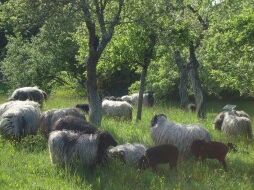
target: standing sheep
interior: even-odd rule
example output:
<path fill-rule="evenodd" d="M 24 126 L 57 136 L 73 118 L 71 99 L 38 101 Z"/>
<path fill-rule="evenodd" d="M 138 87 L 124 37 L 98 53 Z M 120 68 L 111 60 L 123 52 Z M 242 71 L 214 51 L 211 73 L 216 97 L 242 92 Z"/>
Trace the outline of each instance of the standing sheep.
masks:
<path fill-rule="evenodd" d="M 228 152 L 229 148 L 224 144 L 219 142 L 213 141 L 207 142 L 203 140 L 194 140 L 191 146 L 191 151 L 193 155 L 197 158 L 199 158 L 202 160 L 206 159 L 207 158 L 213 159 L 217 159 L 223 166 L 225 170 L 227 170 L 227 166 L 225 160 L 225 158 Z"/>
<path fill-rule="evenodd" d="M 225 114 L 225 113 L 230 112 L 230 113 L 235 115 L 239 117 L 244 117 L 250 119 L 250 116 L 245 112 L 241 110 L 242 111 L 238 111 L 234 110 L 232 111 L 227 111 L 221 112 L 215 117 L 214 122 L 214 128 L 218 130 L 221 130 L 222 124 L 224 120 Z"/>
<path fill-rule="evenodd" d="M 39 126 L 40 116 L 41 112 L 40 111 L 39 104 L 31 101 L 13 101 L 3 106 L 7 109 L 1 114 L 0 119 L 0 133 L 4 138 L 11 139 L 15 139 L 19 140 L 23 137 L 29 135 L 35 135 L 37 132 Z"/>
<path fill-rule="evenodd" d="M 65 116 L 56 121 L 51 130 L 51 131 L 60 130 L 72 130 L 72 131 L 84 133 L 89 134 L 94 134 L 97 130 L 93 125 L 87 122 L 82 118 L 77 117 L 70 115 L 69 116 Z"/>
<path fill-rule="evenodd" d="M 251 121 L 249 118 L 245 117 L 241 117 L 236 114 L 233 112 L 226 112 L 224 116 L 224 118 L 221 129 L 223 132 L 229 135 L 244 135 L 248 137 L 246 138 L 252 139 L 252 130 Z"/>
<path fill-rule="evenodd" d="M 90 168 L 94 168 L 98 164 L 100 164 L 107 159 L 107 149 L 111 146 L 115 146 L 118 144 L 111 135 L 107 132 L 99 132 L 95 134 L 87 134 L 77 133 L 70 131 L 62 130 L 64 131 L 55 131 L 51 132 L 49 138 L 48 143 L 51 161 L 53 164 L 68 165 L 75 164 L 79 162 L 82 166 L 86 166 Z"/>
<path fill-rule="evenodd" d="M 127 120 L 131 120 L 132 118 L 132 112 L 133 108 L 132 107 L 128 102 L 124 101 L 117 101 L 107 100 L 103 100 L 102 105 L 102 111 L 104 115 L 109 116 L 122 118 Z"/>
<path fill-rule="evenodd" d="M 170 165 L 171 169 L 176 167 L 177 166 L 178 154 L 178 149 L 173 145 L 167 144 L 163 144 L 165 145 L 161 145 L 157 146 L 147 149 L 144 156 L 142 156 L 138 162 L 138 168 L 141 169 L 145 169 L 149 167 L 150 167 L 155 171 L 156 171 L 156 167 L 158 164 L 162 164 L 167 163 Z"/>
<path fill-rule="evenodd" d="M 175 145 L 178 149 L 180 154 L 187 155 L 190 151 L 190 147 L 194 139 L 203 139 L 207 141 L 210 141 L 211 139 L 210 135 L 207 130 L 206 131 L 203 127 L 196 125 L 185 125 L 172 122 L 167 120 L 167 117 L 163 114 L 158 114 L 160 115 L 156 115 L 152 118 L 151 125 L 151 135 L 153 140 L 156 145 L 166 144 L 170 144 Z"/>
<path fill-rule="evenodd" d="M 55 109 L 49 110 L 45 112 L 43 112 L 40 121 L 40 129 L 42 133 L 45 137 L 46 138 L 48 138 L 49 133 L 51 132 L 54 125 L 56 121 L 65 116 L 72 116 L 86 120 L 84 114 L 80 109 L 74 108 L 63 108 L 61 109 Z"/>
<path fill-rule="evenodd" d="M 33 86 L 35 87 L 25 87 L 19 88 L 14 91 L 9 99 L 10 100 L 20 100 L 22 101 L 29 100 L 37 102 L 41 104 L 43 103 L 43 101 L 47 99 L 47 95 L 46 92 L 45 92 L 37 87 L 38 86 Z"/>
<path fill-rule="evenodd" d="M 144 145 L 135 143 L 134 144 L 126 143 L 127 144 L 119 145 L 110 149 L 109 152 L 109 157 L 119 157 L 121 161 L 122 161 L 127 164 L 136 167 L 138 166 L 138 162 L 141 157 L 144 156 L 146 151 L 146 147 Z"/>

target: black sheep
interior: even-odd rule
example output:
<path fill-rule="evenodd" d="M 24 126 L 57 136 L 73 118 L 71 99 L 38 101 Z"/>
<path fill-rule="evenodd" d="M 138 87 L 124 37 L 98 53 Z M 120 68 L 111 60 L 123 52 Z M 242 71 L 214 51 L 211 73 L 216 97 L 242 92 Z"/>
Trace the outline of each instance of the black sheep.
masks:
<path fill-rule="evenodd" d="M 141 157 L 138 163 L 138 168 L 141 169 L 145 169 L 150 167 L 154 170 L 156 170 L 156 167 L 158 164 L 169 163 L 169 164 L 171 168 L 175 168 L 177 166 L 178 154 L 178 149 L 173 145 L 167 144 L 163 144 L 165 145 L 161 145 L 149 148 L 148 150 L 147 148 L 145 155 Z"/>
<path fill-rule="evenodd" d="M 89 104 L 77 104 L 75 107 L 80 109 L 86 113 L 88 114 L 89 112 Z"/>
<path fill-rule="evenodd" d="M 225 170 L 227 170 L 227 166 L 225 160 L 225 158 L 229 150 L 229 147 L 226 145 L 220 142 L 213 141 L 207 142 L 203 140 L 194 140 L 191 146 L 191 151 L 195 157 L 200 159 L 203 160 L 207 158 L 213 159 L 217 159 L 223 166 Z"/>
<path fill-rule="evenodd" d="M 57 121 L 54 125 L 51 131 L 60 130 L 64 130 L 62 129 L 68 130 L 72 130 L 72 131 L 84 133 L 89 134 L 94 134 L 97 130 L 93 125 L 86 121 L 82 118 L 77 117 L 73 116 L 65 116 Z"/>

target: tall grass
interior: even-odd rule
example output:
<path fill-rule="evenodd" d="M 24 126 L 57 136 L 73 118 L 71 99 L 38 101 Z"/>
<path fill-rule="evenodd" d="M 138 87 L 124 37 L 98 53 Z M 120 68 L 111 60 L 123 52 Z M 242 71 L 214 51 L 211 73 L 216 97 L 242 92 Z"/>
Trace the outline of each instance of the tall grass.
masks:
<path fill-rule="evenodd" d="M 254 120 L 254 102 L 250 101 L 236 102 L 221 102 L 215 101 L 208 104 L 208 112 L 206 120 L 198 120 L 194 113 L 187 113 L 178 108 L 176 103 L 157 105 L 153 108 L 144 108 L 143 112 L 142 121 L 137 123 L 133 120 L 132 122 L 126 122 L 103 117 L 101 130 L 108 130 L 114 135 L 119 144 L 129 142 L 131 143 L 136 142 L 142 143 L 149 147 L 153 145 L 150 135 L 150 121 L 152 116 L 156 113 L 164 113 L 172 120 L 183 123 L 199 123 L 204 125 L 212 135 L 213 139 L 224 142 L 232 142 L 237 144 L 238 153 L 228 153 L 227 161 L 229 169 L 226 173 L 220 164 L 215 160 L 207 160 L 203 162 L 197 162 L 193 159 L 180 162 L 176 171 L 170 169 L 168 165 L 163 165 L 159 167 L 158 173 L 153 173 L 150 169 L 140 172 L 117 161 L 110 161 L 107 166 L 99 167 L 93 172 L 80 168 L 71 171 L 66 169 L 62 169 L 51 165 L 46 142 L 41 135 L 27 137 L 19 143 L 10 142 L 0 138 L 0 189 L 6 190 L 13 189 L 59 189 L 63 190 L 68 189 L 108 189 L 112 190 L 129 189 L 229 189 L 254 189 L 254 143 L 246 141 L 240 138 L 229 138 L 222 134 L 212 128 L 212 124 L 213 120 L 216 115 L 226 103 L 237 104 L 239 108 L 246 110 Z M 83 99 L 70 92 L 66 93 L 59 92 L 52 95 L 43 107 L 44 110 L 73 106 L 78 103 L 84 102 Z M 1 96 L 0 103 L 5 101 L 7 97 Z"/>

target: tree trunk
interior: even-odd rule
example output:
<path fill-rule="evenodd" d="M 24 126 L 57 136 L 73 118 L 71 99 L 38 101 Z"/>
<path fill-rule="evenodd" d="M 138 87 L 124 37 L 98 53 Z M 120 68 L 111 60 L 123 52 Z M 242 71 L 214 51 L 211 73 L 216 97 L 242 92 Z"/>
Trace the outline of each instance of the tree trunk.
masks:
<path fill-rule="evenodd" d="M 148 67 L 149 66 L 145 65 L 142 67 L 142 71 L 140 81 L 140 87 L 139 94 L 138 103 L 137 112 L 137 116 L 136 120 L 139 121 L 137 120 L 141 120 L 142 111 L 143 101 L 143 95 L 145 88 L 145 83 L 147 72 Z"/>
<path fill-rule="evenodd" d="M 178 67 L 178 69 L 180 77 L 179 85 L 178 85 L 180 100 L 180 106 L 185 109 L 187 106 L 189 102 L 188 93 L 187 91 L 188 87 L 188 68 L 184 63 L 184 61 L 182 57 L 181 58 L 180 50 L 179 52 L 178 50 L 174 52 L 175 61 Z"/>
<path fill-rule="evenodd" d="M 89 110 L 89 121 L 95 125 L 98 126 L 100 126 L 102 117 L 102 109 L 101 100 L 98 93 L 97 89 L 96 70 L 96 66 L 99 58 L 95 55 L 89 55 L 87 62 L 87 88 L 88 92 Z"/>
<path fill-rule="evenodd" d="M 203 92 L 200 79 L 199 78 L 198 70 L 199 64 L 197 58 L 196 60 L 195 48 L 193 44 L 193 42 L 191 42 L 189 46 L 189 66 L 188 64 L 189 71 L 189 75 L 191 83 L 194 93 L 196 105 L 197 116 L 200 118 L 205 118 L 206 114 L 205 105 L 204 99 Z"/>

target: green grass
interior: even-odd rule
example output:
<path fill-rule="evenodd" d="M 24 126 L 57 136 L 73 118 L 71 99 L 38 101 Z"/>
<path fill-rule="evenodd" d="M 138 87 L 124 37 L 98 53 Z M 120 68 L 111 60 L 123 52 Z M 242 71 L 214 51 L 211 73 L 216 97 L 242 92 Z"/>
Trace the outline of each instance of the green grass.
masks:
<path fill-rule="evenodd" d="M 51 165 L 46 141 L 39 135 L 23 139 L 21 143 L 12 143 L 0 138 L 0 189 L 6 190 L 13 189 L 54 189 L 58 190 L 71 189 L 114 189 L 118 190 L 127 189 L 223 189 L 254 189 L 254 143 L 246 141 L 240 138 L 235 139 L 229 138 L 213 129 L 212 124 L 214 118 L 221 108 L 225 103 L 237 104 L 239 108 L 247 111 L 254 120 L 254 101 L 230 102 L 222 102 L 216 101 L 208 103 L 208 110 L 207 119 L 203 121 L 197 119 L 195 114 L 184 112 L 177 107 L 175 103 L 164 105 L 158 105 L 153 108 L 145 108 L 143 114 L 142 122 L 137 123 L 133 120 L 132 122 L 127 122 L 119 121 L 107 118 L 103 118 L 101 129 L 110 131 L 116 138 L 119 144 L 129 142 L 131 143 L 136 142 L 142 143 L 148 146 L 152 146 L 152 141 L 150 135 L 150 120 L 154 113 L 164 113 L 171 119 L 177 122 L 186 123 L 202 123 L 209 131 L 212 135 L 213 139 L 224 142 L 230 141 L 236 143 L 238 147 L 238 153 L 228 153 L 227 160 L 229 171 L 225 172 L 220 164 L 215 160 L 207 160 L 203 162 L 197 162 L 191 159 L 180 162 L 176 171 L 172 170 L 166 165 L 160 166 L 158 173 L 153 173 L 150 169 L 140 172 L 133 168 L 126 166 L 119 162 L 115 162 L 111 161 L 107 166 L 99 167 L 92 173 L 82 168 L 72 171 L 55 167 Z M 66 93 L 60 92 L 52 95 L 42 109 L 46 110 L 53 108 L 68 107 L 83 102 L 83 99 L 72 93 Z M 0 103 L 6 101 L 6 97 L 0 95 Z"/>

